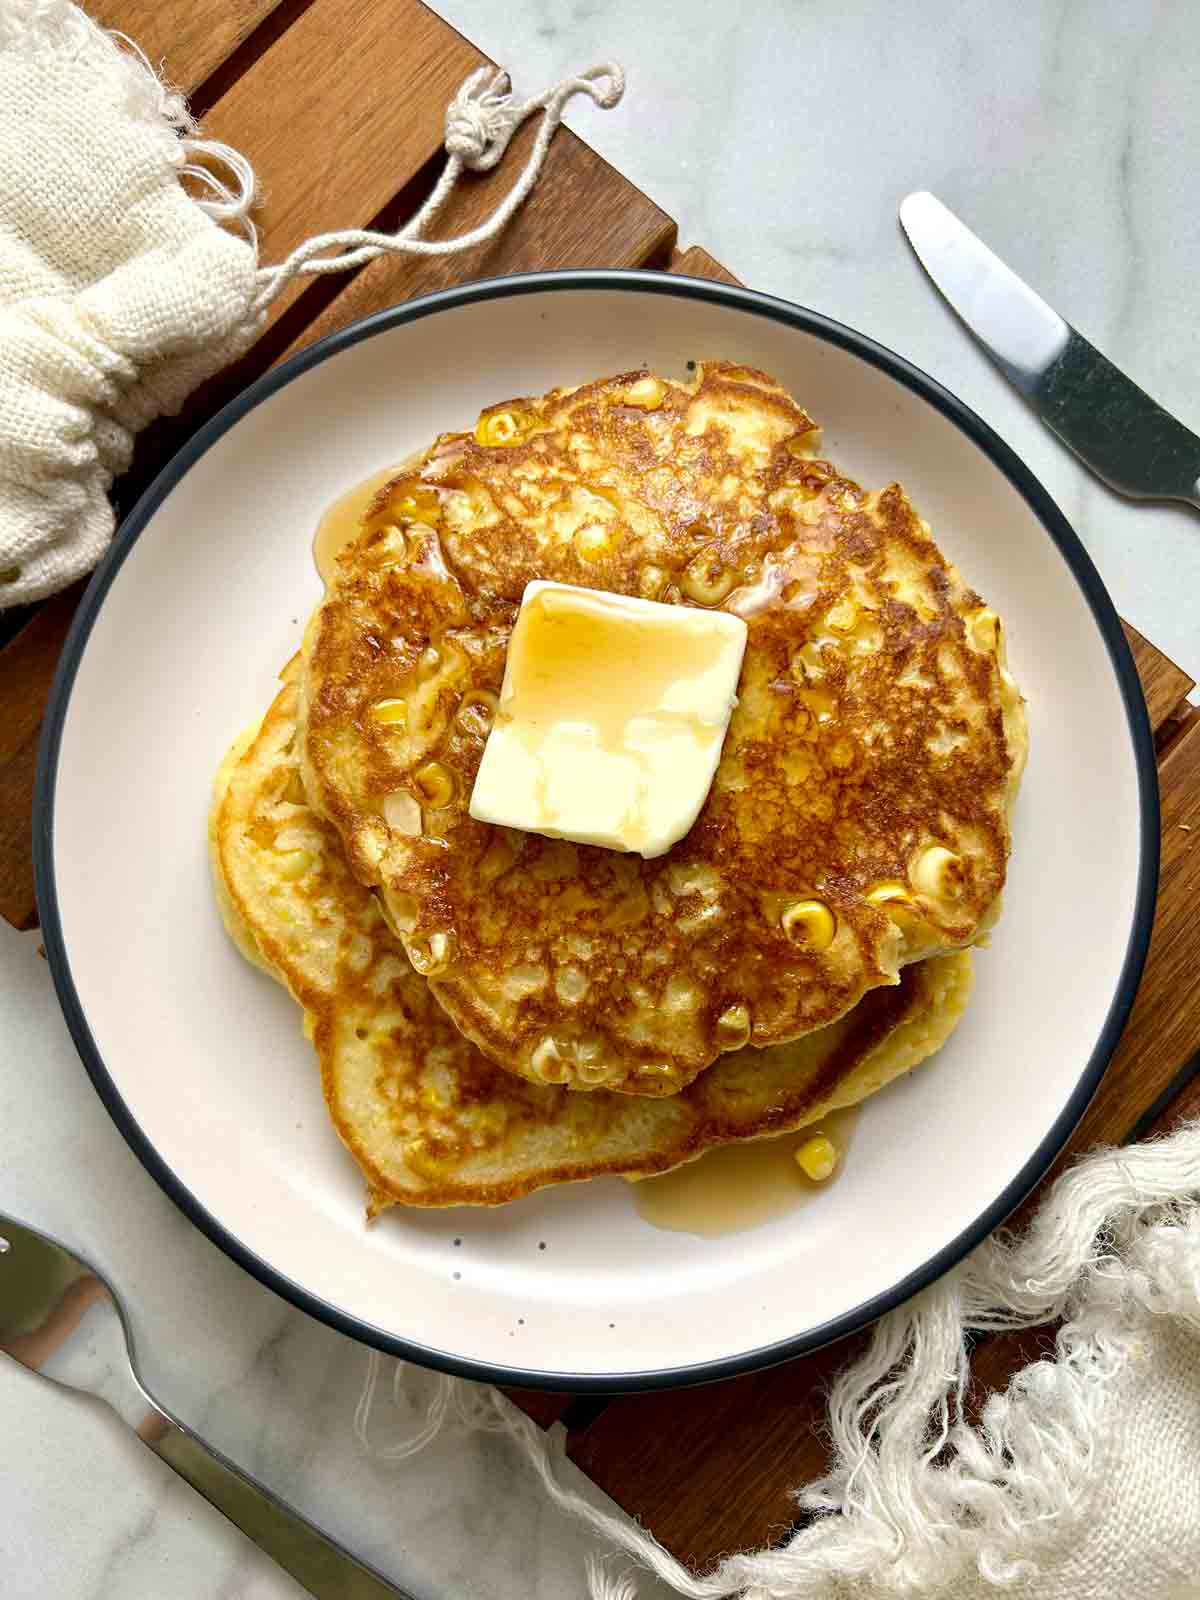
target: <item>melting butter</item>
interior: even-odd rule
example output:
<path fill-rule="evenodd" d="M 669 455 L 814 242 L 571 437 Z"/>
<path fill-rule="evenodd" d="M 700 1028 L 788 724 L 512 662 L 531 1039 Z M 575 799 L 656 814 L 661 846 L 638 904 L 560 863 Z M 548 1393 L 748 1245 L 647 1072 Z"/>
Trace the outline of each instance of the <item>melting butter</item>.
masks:
<path fill-rule="evenodd" d="M 527 586 L 509 644 L 503 689 L 471 797 L 470 812 L 478 820 L 650 857 L 661 855 L 691 827 L 706 797 L 718 764 L 733 705 L 746 639 L 746 623 L 726 613 L 666 604 L 539 580 Z"/>

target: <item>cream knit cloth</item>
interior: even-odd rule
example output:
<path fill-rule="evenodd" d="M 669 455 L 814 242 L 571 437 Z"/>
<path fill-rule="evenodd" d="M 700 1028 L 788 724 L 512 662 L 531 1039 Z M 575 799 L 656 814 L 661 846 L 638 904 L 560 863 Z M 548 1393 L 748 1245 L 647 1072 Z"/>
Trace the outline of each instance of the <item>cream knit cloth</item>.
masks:
<path fill-rule="evenodd" d="M 356 230 L 310 240 L 277 266 L 259 267 L 253 223 L 254 173 L 241 154 L 197 137 L 183 100 L 158 80 L 134 45 L 102 31 L 68 0 L 0 0 L 0 608 L 50 595 L 93 567 L 113 534 L 108 488 L 129 463 L 134 435 L 156 416 L 177 412 L 190 392 L 252 344 L 270 302 L 295 276 L 357 267 L 385 251 L 441 255 L 466 249 L 498 234 L 533 186 L 566 102 L 581 91 L 606 108 L 621 99 L 624 75 L 613 63 L 595 68 L 523 103 L 511 99 L 505 74 L 484 67 L 470 76 L 446 113 L 447 168 L 427 204 L 396 236 Z M 482 226 L 456 239 L 429 242 L 419 237 L 444 204 L 464 168 L 483 172 L 497 165 L 516 127 L 535 110 L 545 112 L 531 155 L 511 191 Z"/>

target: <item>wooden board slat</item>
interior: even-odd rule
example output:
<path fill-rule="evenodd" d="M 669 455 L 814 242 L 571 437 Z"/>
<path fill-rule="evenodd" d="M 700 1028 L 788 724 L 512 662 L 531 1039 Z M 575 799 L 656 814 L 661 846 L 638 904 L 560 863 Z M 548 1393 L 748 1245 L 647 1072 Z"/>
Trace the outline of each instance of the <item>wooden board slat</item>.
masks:
<path fill-rule="evenodd" d="M 543 1428 L 547 1428 L 560 1419 L 573 1399 L 572 1395 L 520 1389 L 509 1388 L 502 1391 L 508 1398 Z"/>
<path fill-rule="evenodd" d="M 1149 1136 L 1160 1136 L 1174 1131 L 1187 1122 L 1200 1123 L 1200 1063 L 1197 1063 L 1197 1069 L 1170 1104 L 1161 1114 L 1149 1131 Z"/>
<path fill-rule="evenodd" d="M 37 749 L 44 709 L 55 667 L 83 586 L 77 584 L 45 605 L 0 653 L 0 915 L 19 930 L 34 927 L 37 921 L 32 860 L 32 813 Z"/>
<path fill-rule="evenodd" d="M 384 256 L 359 273 L 283 354 L 288 355 L 362 316 L 420 294 L 464 280 L 545 269 L 590 266 L 626 267 L 657 264 L 666 258 L 676 233 L 673 220 L 566 127 L 558 128 L 537 185 L 499 239 L 462 255 L 427 258 Z M 443 238 L 470 230 L 482 222 L 515 181 L 537 132 L 534 118 L 516 136 L 499 168 L 486 175 L 467 174 L 432 236 Z"/>
<path fill-rule="evenodd" d="M 255 214 L 262 263 L 275 264 L 311 235 L 367 225 L 419 172 L 442 145 L 445 107 L 465 77 L 487 58 L 417 0 L 316 0 L 213 106 L 204 118 L 204 133 L 239 148 L 257 168 L 263 199 Z M 274 306 L 274 315 L 300 290 L 296 286 Z"/>
<path fill-rule="evenodd" d="M 1173 744 L 1183 737 L 1188 731 L 1200 721 L 1200 707 L 1190 701 L 1184 701 L 1175 712 L 1164 721 L 1156 732 L 1156 741 L 1160 756 Z"/>
<path fill-rule="evenodd" d="M 278 6 L 281 0 L 223 0 L 219 5 L 197 4 L 195 0 L 86 0 L 84 10 L 107 28 L 123 32 L 134 41 L 171 84 L 189 93 L 202 83 Z"/>
<path fill-rule="evenodd" d="M 704 278 L 729 284 L 736 287 L 743 287 L 739 279 L 701 247 L 694 246 L 686 249 L 677 249 L 673 252 L 667 270 L 674 274 Z"/>
<path fill-rule="evenodd" d="M 1050 1178 L 1077 1152 L 1100 1144 L 1119 1143 L 1200 1046 L 1200 827 L 1200 721 L 1193 721 L 1184 734 L 1172 742 L 1159 764 L 1162 825 L 1160 884 L 1156 918 L 1145 973 L 1127 1028 L 1104 1081 Z"/>
<path fill-rule="evenodd" d="M 824 1441 L 825 1387 L 831 1373 L 863 1349 L 862 1335 L 768 1371 L 691 1390 L 615 1398 L 589 1427 L 568 1436 L 568 1452 L 576 1465 L 693 1570 L 702 1570 L 726 1554 L 779 1541 L 796 1516 L 789 1490 L 817 1476 L 827 1461 Z"/>
<path fill-rule="evenodd" d="M 1124 631 L 1134 657 L 1146 702 L 1151 726 L 1156 733 L 1177 710 L 1195 685 L 1191 678 L 1128 623 L 1122 623 Z"/>

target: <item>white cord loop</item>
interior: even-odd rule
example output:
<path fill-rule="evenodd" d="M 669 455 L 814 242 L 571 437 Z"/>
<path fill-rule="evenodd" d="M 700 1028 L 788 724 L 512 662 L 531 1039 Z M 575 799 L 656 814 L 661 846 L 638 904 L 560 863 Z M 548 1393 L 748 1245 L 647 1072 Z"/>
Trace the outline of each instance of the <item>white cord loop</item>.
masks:
<path fill-rule="evenodd" d="M 252 245 L 257 246 L 257 230 L 251 216 L 257 197 L 257 180 L 251 163 L 239 151 L 220 141 L 186 137 L 181 141 L 180 150 L 185 159 L 180 169 L 180 176 L 190 178 L 205 192 L 194 197 L 197 205 L 217 223 L 240 228 Z M 222 167 L 229 176 L 225 178 L 218 172 Z"/>
<path fill-rule="evenodd" d="M 571 98 L 583 92 L 604 110 L 617 105 L 625 92 L 625 75 L 619 64 L 608 62 L 566 79 L 524 102 L 514 101 L 507 72 L 487 66 L 475 70 L 462 84 L 446 113 L 444 143 L 448 159 L 437 186 L 417 214 L 394 235 L 356 228 L 315 236 L 296 248 L 281 264 L 259 269 L 251 317 L 259 319 L 273 300 L 298 276 L 351 271 L 387 253 L 435 256 L 456 254 L 496 238 L 531 191 L 543 167 L 551 139 Z M 526 163 L 513 187 L 485 221 L 474 229 L 450 239 L 433 241 L 421 237 L 443 208 L 463 171 L 488 172 L 499 164 L 516 130 L 537 110 L 544 114 Z M 244 224 L 250 201 L 242 208 L 242 195 L 254 193 L 242 181 L 235 191 L 226 186 L 206 205 L 226 205 L 228 217 Z M 242 175 L 221 146 L 221 161 L 240 181 Z"/>

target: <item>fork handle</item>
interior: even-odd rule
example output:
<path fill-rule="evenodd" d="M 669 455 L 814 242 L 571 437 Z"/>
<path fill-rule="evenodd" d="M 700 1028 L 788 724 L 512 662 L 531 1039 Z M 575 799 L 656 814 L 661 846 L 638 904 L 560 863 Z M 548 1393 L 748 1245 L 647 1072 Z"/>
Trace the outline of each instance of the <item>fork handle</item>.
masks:
<path fill-rule="evenodd" d="M 184 1426 L 155 1409 L 136 1430 L 144 1443 L 318 1600 L 413 1600 L 376 1570 L 351 1555 L 349 1551 Z"/>

